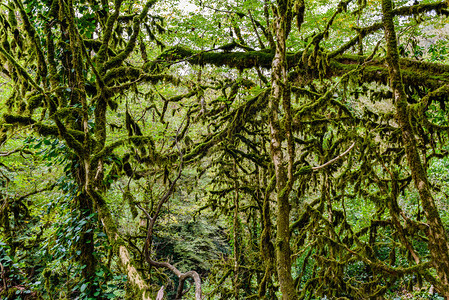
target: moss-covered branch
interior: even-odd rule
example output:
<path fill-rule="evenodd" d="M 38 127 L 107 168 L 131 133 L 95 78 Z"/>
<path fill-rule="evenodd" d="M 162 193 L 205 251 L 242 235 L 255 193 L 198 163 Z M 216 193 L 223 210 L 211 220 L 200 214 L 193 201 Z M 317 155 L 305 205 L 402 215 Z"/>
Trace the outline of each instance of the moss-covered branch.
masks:
<path fill-rule="evenodd" d="M 165 51 L 158 59 L 159 62 L 163 61 L 174 62 L 182 60 L 197 65 L 201 65 L 208 64 L 218 66 L 225 66 L 237 69 L 253 68 L 258 67 L 269 69 L 274 56 L 270 51 L 228 52 L 202 52 L 178 46 Z M 403 80 L 406 85 L 428 87 L 426 88 L 435 89 L 449 82 L 447 75 L 449 71 L 449 66 L 437 63 L 432 63 L 403 58 L 405 59 L 400 59 L 400 64 L 403 75 Z M 349 71 L 356 69 L 360 64 L 364 63 L 367 57 L 347 54 L 343 54 L 335 57 L 329 60 L 329 65 L 325 77 L 329 78 L 342 75 Z M 381 58 L 372 60 L 366 64 L 360 73 L 362 82 L 376 82 L 387 84 L 388 72 L 388 68 L 385 67 L 384 60 Z M 288 69 L 291 70 L 295 69 L 304 71 L 309 68 L 302 63 L 302 52 L 287 54 Z"/>
<path fill-rule="evenodd" d="M 19 10 L 25 30 L 28 34 L 30 38 L 34 45 L 34 50 L 37 54 L 37 58 L 39 73 L 40 77 L 45 86 L 47 74 L 47 66 L 42 49 L 42 45 L 34 27 L 31 23 L 21 1 L 15 0 L 14 1 Z"/>
<path fill-rule="evenodd" d="M 109 49 L 109 45 L 113 32 L 114 25 L 119 15 L 121 7 L 123 0 L 115 0 L 114 2 L 115 8 L 114 12 L 108 17 L 105 25 L 103 29 L 103 34 L 102 43 L 97 54 L 96 60 L 100 63 L 100 68 L 98 69 L 102 70 L 102 66 L 106 60 Z M 99 73 L 103 73 L 102 71 Z"/>
<path fill-rule="evenodd" d="M 27 70 L 18 63 L 14 57 L 1 46 L 0 47 L 0 53 L 15 67 L 22 77 L 26 80 L 35 88 L 41 93 L 43 94 L 44 90 L 39 86 L 31 76 Z"/>
<path fill-rule="evenodd" d="M 102 70 L 104 71 L 118 66 L 127 58 L 128 58 L 131 53 L 134 49 L 136 45 L 137 37 L 140 31 L 140 27 L 141 23 L 148 13 L 149 8 L 158 0 L 148 0 L 144 6 L 139 16 L 134 18 L 133 25 L 132 29 L 133 31 L 129 40 L 127 44 L 123 50 L 114 57 L 113 57 L 105 63 Z"/>

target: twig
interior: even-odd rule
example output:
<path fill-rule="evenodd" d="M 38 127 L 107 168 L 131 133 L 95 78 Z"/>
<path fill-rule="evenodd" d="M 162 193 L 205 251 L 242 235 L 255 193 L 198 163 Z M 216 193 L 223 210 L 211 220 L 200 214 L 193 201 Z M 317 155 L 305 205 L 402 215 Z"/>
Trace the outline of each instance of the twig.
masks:
<path fill-rule="evenodd" d="M 248 9 L 248 14 L 250 18 L 251 22 L 253 26 L 254 31 L 258 40 L 259 44 L 261 48 L 261 49 L 265 49 L 265 45 L 263 43 L 257 30 L 257 26 L 256 25 L 250 9 Z"/>
<path fill-rule="evenodd" d="M 144 213 L 150 222 L 153 220 L 153 219 L 147 211 L 142 207 L 141 206 L 139 203 L 135 203 L 138 208 Z"/>

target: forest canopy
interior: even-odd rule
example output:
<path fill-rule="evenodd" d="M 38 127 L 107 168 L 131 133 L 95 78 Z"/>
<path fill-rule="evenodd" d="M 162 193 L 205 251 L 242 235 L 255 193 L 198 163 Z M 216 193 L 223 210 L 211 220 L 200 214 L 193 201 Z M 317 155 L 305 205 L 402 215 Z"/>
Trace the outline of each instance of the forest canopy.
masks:
<path fill-rule="evenodd" d="M 419 0 L 262 0 L 138 1 L 130 0 L 4 0 L 0 5 L 0 299 L 395 299 L 403 297 L 418 299 L 449 299 L 449 146 L 449 90 L 448 29 L 449 1 Z"/>

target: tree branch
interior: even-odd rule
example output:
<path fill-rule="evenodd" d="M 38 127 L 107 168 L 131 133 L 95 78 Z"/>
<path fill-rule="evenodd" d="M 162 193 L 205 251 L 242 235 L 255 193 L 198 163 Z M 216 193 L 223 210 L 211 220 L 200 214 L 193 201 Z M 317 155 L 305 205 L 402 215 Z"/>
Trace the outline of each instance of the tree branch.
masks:
<path fill-rule="evenodd" d="M 347 150 L 336 157 L 327 162 L 320 166 L 312 167 L 312 170 L 315 171 L 316 171 L 325 167 L 333 163 L 347 154 L 348 154 L 355 145 L 355 141 Z"/>

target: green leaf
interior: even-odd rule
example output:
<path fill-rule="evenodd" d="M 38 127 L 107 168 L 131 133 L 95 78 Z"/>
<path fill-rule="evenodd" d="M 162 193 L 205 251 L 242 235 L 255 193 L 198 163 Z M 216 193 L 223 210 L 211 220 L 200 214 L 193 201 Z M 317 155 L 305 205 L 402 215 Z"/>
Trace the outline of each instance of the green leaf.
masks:
<path fill-rule="evenodd" d="M 80 291 L 83 292 L 84 292 L 84 291 L 87 287 L 88 285 L 85 283 L 81 286 Z"/>

